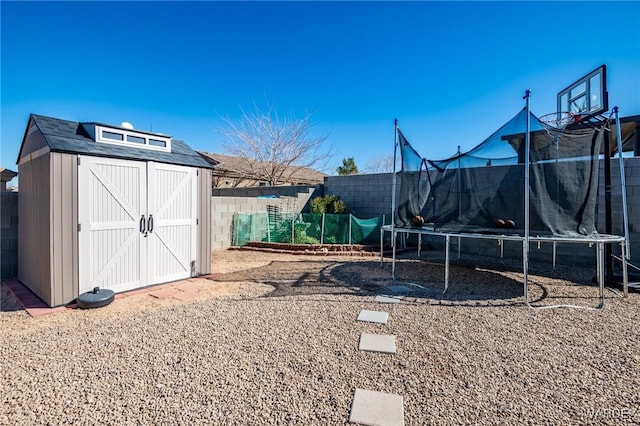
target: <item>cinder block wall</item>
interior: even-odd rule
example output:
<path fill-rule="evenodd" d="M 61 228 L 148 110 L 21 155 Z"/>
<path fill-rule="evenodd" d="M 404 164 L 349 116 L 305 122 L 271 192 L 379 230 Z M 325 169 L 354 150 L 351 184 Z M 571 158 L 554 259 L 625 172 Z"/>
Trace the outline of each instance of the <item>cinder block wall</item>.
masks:
<path fill-rule="evenodd" d="M 216 188 L 212 189 L 212 196 L 235 197 L 258 197 L 275 195 L 281 197 L 298 197 L 299 194 L 309 193 L 309 191 L 322 191 L 322 185 L 318 184 L 319 185 L 306 185 L 286 186 L 264 187 L 250 187 L 228 188 Z"/>
<path fill-rule="evenodd" d="M 640 234 L 640 157 L 625 158 L 624 161 L 629 227 L 630 232 L 636 234 Z M 611 160 L 611 200 L 613 216 L 612 227 L 612 233 L 622 235 L 623 229 L 623 220 L 616 218 L 621 215 L 622 209 L 622 196 L 620 182 L 620 171 L 618 158 Z M 600 175 L 599 177 L 600 185 L 598 197 L 598 228 L 600 232 L 605 232 L 605 198 L 604 175 L 604 165 L 602 160 L 600 163 Z"/>
<path fill-rule="evenodd" d="M 232 222 L 234 213 L 262 213 L 267 212 L 267 206 L 277 206 L 283 212 L 299 212 L 308 211 L 308 206 L 310 199 L 322 194 L 322 185 L 315 186 L 273 187 L 239 188 L 229 188 L 217 189 L 213 190 L 211 215 L 212 227 L 212 250 L 228 248 L 232 243 Z M 279 198 L 260 198 L 260 197 L 275 195 Z"/>
<path fill-rule="evenodd" d="M 339 176 L 325 177 L 324 193 L 340 196 L 345 202 L 349 211 L 357 217 L 372 217 L 382 214 L 390 215 L 391 204 L 392 173 L 382 174 Z M 624 158 L 625 174 L 632 261 L 635 264 L 640 264 L 640 157 Z M 595 260 L 595 249 L 581 244 L 558 244 L 557 249 L 557 261 L 563 263 L 592 264 Z M 613 234 L 623 235 L 622 202 L 618 159 L 612 159 L 611 164 L 612 190 Z M 501 256 L 500 246 L 494 241 L 467 240 L 462 242 L 461 252 Z M 598 231 L 605 234 L 604 173 L 604 166 L 601 160 L 600 167 L 600 184 L 597 209 Z M 553 248 L 550 243 L 539 247 L 535 244 L 530 247 L 531 255 L 533 259 L 551 262 Z M 518 257 L 522 255 L 521 244 L 518 248 L 511 243 L 505 243 L 504 256 Z M 443 238 L 433 238 L 428 241 L 438 248 L 444 247 Z M 455 244 L 451 249 L 457 251 Z"/>
<path fill-rule="evenodd" d="M 228 248 L 231 244 L 231 225 L 234 212 L 247 213 L 266 212 L 269 205 L 276 205 L 283 211 L 307 212 L 309 200 L 318 195 L 331 194 L 339 196 L 345 201 L 349 212 L 360 218 L 369 218 L 384 214 L 390 217 L 391 203 L 392 173 L 379 174 L 326 177 L 324 186 L 238 188 L 215 189 L 212 198 L 212 249 Z M 17 275 L 17 252 L 18 192 L 2 191 L 0 195 L 1 236 L 1 274 L 3 278 Z M 633 264 L 640 264 L 640 157 L 624 158 L 632 260 Z M 620 187 L 618 160 L 614 159 L 611 164 L 612 178 L 612 189 L 613 233 L 622 235 L 622 218 L 621 211 L 622 199 Z M 559 245 L 558 250 L 558 258 L 560 262 L 579 263 L 591 263 L 595 258 L 594 249 L 584 248 L 577 249 L 577 245 Z M 462 251 L 466 253 L 472 252 L 500 256 L 500 247 L 492 241 L 474 244 L 470 241 L 462 242 Z M 598 228 L 601 233 L 605 233 L 604 206 L 604 168 L 601 162 L 600 173 L 600 185 L 598 203 Z M 539 250 L 536 245 L 531 247 L 532 257 L 551 261 L 551 245 L 543 245 Z M 505 253 L 517 256 L 522 254 L 519 247 L 505 247 Z M 281 198 L 257 198 L 265 195 L 277 195 Z"/>
<path fill-rule="evenodd" d="M 17 276 L 18 258 L 18 192 L 8 191 L 0 191 L 0 212 L 1 230 L 0 241 L 1 253 L 0 264 L 1 262 L 0 273 L 2 278 L 12 277 Z"/>
<path fill-rule="evenodd" d="M 325 177 L 324 186 L 324 193 L 339 196 L 345 203 L 347 207 L 347 211 L 360 218 L 368 218 L 377 217 L 383 214 L 390 218 L 392 199 L 391 195 L 392 181 L 392 173 L 382 173 L 380 174 L 369 174 Z"/>

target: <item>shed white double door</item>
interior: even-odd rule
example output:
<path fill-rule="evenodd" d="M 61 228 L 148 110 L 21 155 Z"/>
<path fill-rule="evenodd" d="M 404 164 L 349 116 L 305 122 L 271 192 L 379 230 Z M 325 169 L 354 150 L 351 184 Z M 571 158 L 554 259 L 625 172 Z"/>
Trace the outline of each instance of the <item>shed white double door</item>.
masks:
<path fill-rule="evenodd" d="M 79 243 L 79 294 L 97 287 L 110 289 L 117 292 L 191 277 L 195 271 L 197 219 L 197 173 L 195 168 L 149 162 L 81 156 L 78 167 Z"/>

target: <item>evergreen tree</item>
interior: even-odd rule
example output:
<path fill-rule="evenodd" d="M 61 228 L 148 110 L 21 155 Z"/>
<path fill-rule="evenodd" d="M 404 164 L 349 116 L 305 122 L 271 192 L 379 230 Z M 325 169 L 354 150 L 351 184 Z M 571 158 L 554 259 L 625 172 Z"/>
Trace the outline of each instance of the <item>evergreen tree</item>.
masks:
<path fill-rule="evenodd" d="M 336 170 L 339 176 L 349 175 L 354 175 L 359 173 L 358 168 L 353 157 L 349 157 L 342 160 L 342 166 L 339 166 Z"/>

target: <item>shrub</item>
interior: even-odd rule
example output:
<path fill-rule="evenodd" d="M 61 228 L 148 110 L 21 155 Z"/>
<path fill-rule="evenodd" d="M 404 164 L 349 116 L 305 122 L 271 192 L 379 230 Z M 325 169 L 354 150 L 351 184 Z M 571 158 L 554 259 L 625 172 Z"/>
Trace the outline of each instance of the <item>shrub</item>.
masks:
<path fill-rule="evenodd" d="M 300 223 L 294 223 L 294 244 L 317 244 L 320 242 L 316 238 L 309 236 L 306 232 L 310 224 L 302 222 Z"/>
<path fill-rule="evenodd" d="M 344 214 L 346 211 L 346 204 L 338 196 L 332 195 L 324 195 L 312 199 L 311 204 L 311 213 L 316 213 Z"/>
<path fill-rule="evenodd" d="M 332 235 L 331 235 L 324 238 L 324 243 L 327 244 L 337 244 L 337 240 L 336 236 Z"/>
<path fill-rule="evenodd" d="M 346 211 L 346 204 L 340 199 L 338 198 L 333 201 L 331 205 L 332 207 L 333 213 L 338 214 L 344 214 Z"/>

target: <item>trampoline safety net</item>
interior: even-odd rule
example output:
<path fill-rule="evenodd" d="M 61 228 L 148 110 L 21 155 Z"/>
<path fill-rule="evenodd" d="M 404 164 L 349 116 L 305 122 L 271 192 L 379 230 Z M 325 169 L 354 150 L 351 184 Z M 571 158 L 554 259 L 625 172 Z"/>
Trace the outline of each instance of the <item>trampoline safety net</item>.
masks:
<path fill-rule="evenodd" d="M 480 144 L 468 152 L 438 161 L 423 159 L 398 129 L 398 141 L 402 162 L 401 171 L 397 173 L 398 179 L 396 226 L 413 227 L 415 216 L 422 216 L 425 222 L 441 228 L 464 232 L 505 232 L 522 233 L 524 226 L 524 180 L 526 120 L 527 109 L 523 110 Z M 539 235 L 570 236 L 585 236 L 596 234 L 596 205 L 599 170 L 598 161 L 606 126 L 574 130 L 560 129 L 548 126 L 530 113 L 529 223 L 531 231 Z M 513 228 L 509 232 L 499 228 Z"/>

